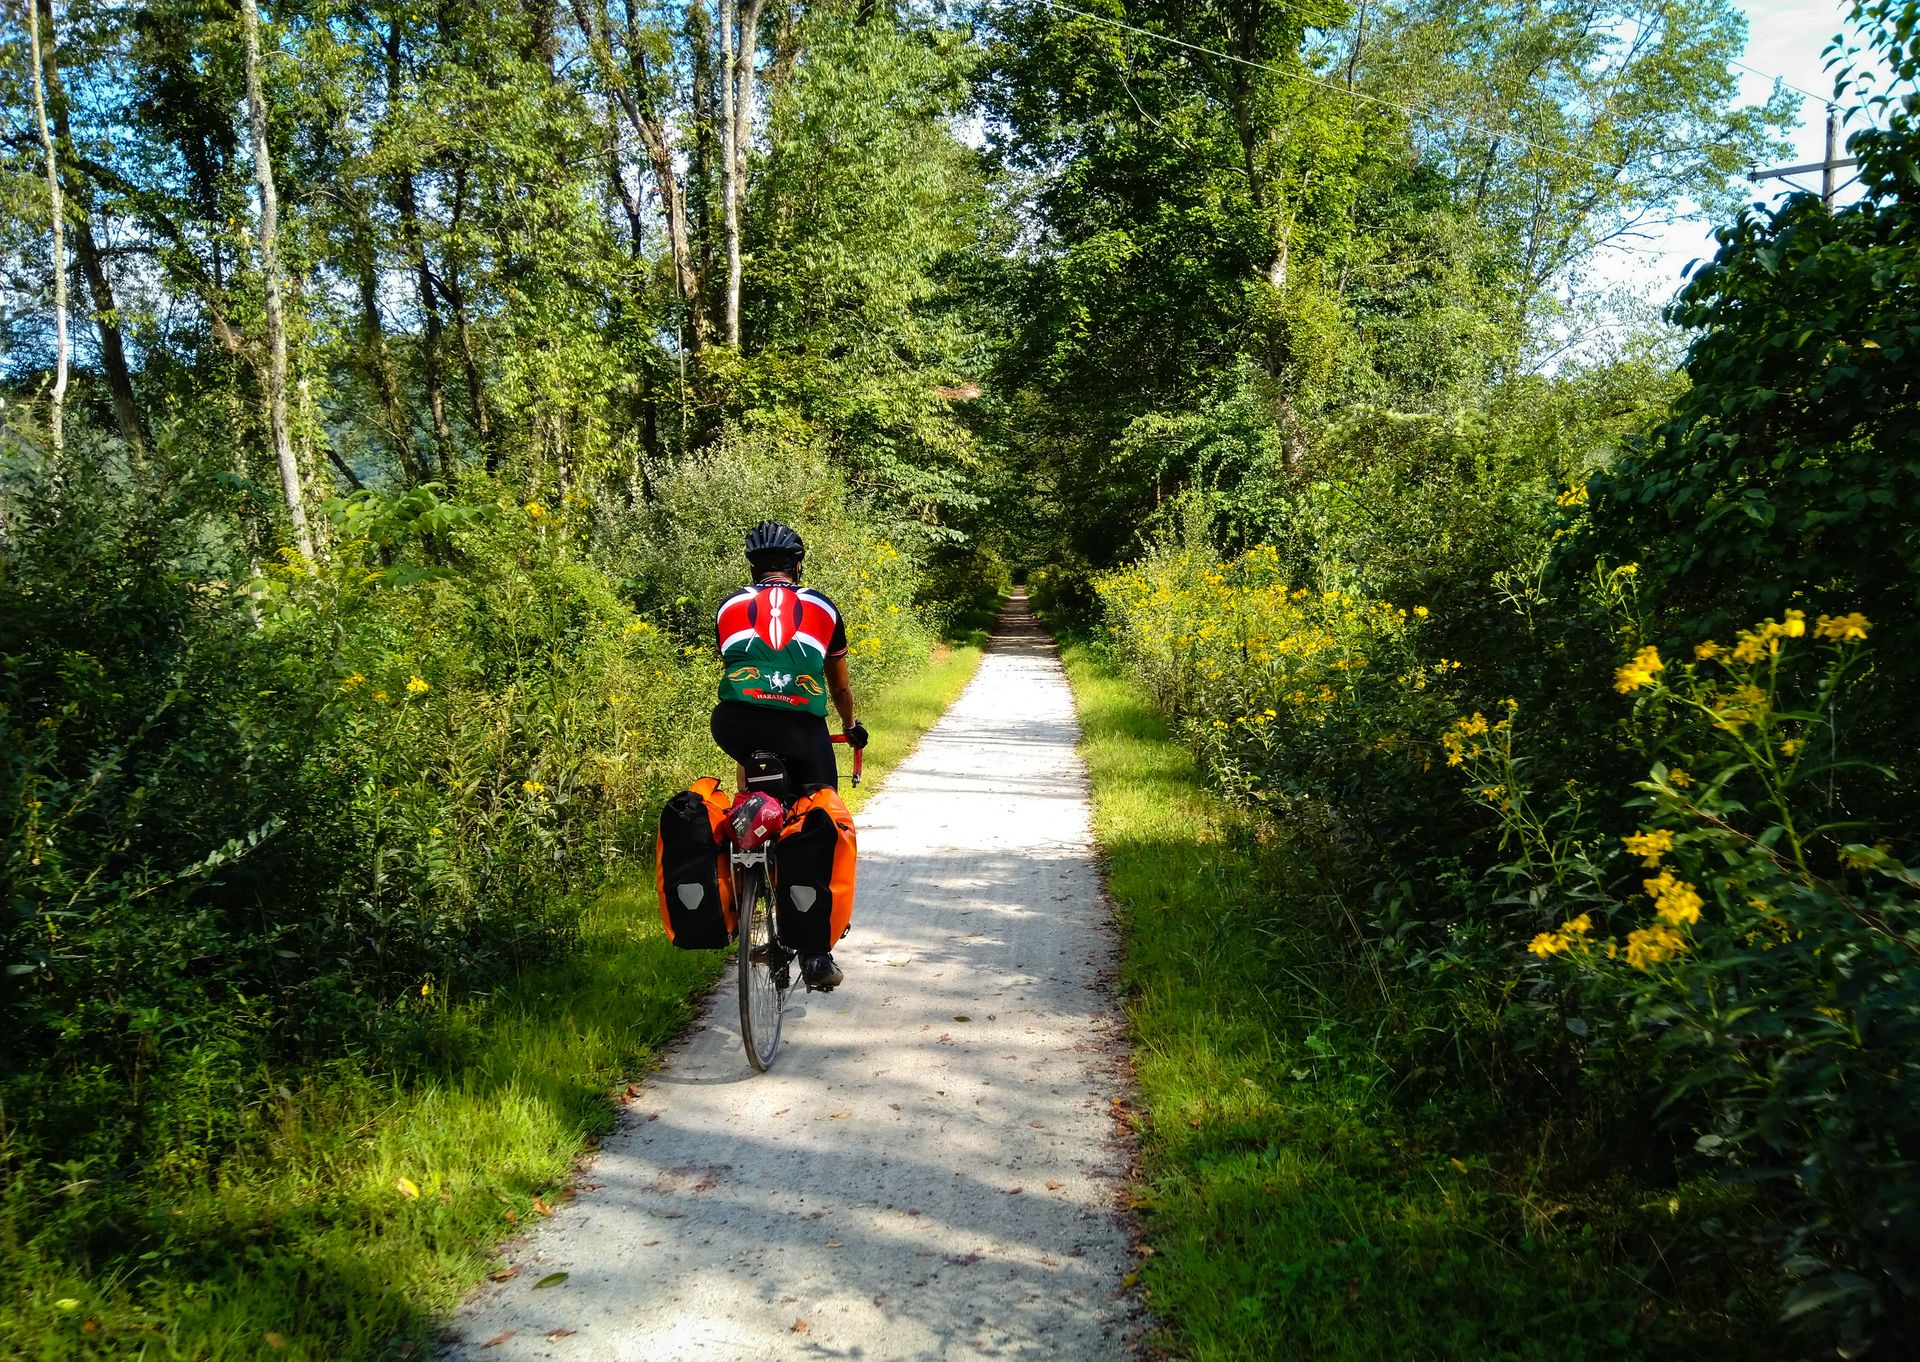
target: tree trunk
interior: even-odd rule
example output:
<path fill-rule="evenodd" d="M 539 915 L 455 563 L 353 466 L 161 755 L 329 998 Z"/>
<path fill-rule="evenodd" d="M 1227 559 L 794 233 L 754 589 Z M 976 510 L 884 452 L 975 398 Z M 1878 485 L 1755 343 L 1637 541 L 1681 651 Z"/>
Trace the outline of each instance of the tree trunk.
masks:
<path fill-rule="evenodd" d="M 726 106 L 727 188 L 731 213 L 728 241 L 728 323 L 730 343 L 738 348 L 741 340 L 739 315 L 742 280 L 741 241 L 753 123 L 759 21 L 764 0 L 740 0 L 738 8 L 738 43 L 728 43 Z M 726 8 L 736 8 L 736 0 L 722 0 Z"/>
<path fill-rule="evenodd" d="M 29 0 L 28 16 L 37 127 L 44 152 L 46 177 L 50 201 L 56 342 L 56 376 L 50 403 L 48 426 L 52 451 L 58 456 L 64 449 L 64 409 L 68 372 L 67 290 L 64 239 L 64 206 L 57 158 L 48 122 L 44 62 L 52 57 L 43 58 L 40 39 L 38 5 Z"/>
<path fill-rule="evenodd" d="M 719 0 L 719 23 L 722 41 L 721 84 L 721 162 L 723 233 L 727 263 L 727 274 L 723 321 L 723 338 L 726 344 L 737 348 L 739 344 L 739 308 L 741 273 L 741 259 L 737 183 L 740 162 L 736 149 L 735 49 L 734 32 L 736 0 Z"/>
<path fill-rule="evenodd" d="M 394 192 L 403 238 L 415 276 L 424 329 L 422 352 L 425 385 L 441 481 L 451 484 L 454 474 L 452 435 L 445 408 L 444 381 L 444 330 L 435 297 L 435 285 L 420 227 L 413 170 L 405 166 L 395 175 Z M 389 26 L 386 51 L 389 107 L 396 107 L 404 95 L 401 65 L 401 32 L 397 22 Z"/>
<path fill-rule="evenodd" d="M 131 380 L 115 296 L 94 234 L 91 187 L 74 151 L 66 93 L 59 73 L 52 0 L 29 0 L 39 11 L 39 20 L 44 37 L 41 62 L 53 132 L 61 164 L 62 186 L 73 233 L 75 259 L 88 286 L 92 304 L 91 317 L 98 335 L 103 368 L 112 398 L 117 424 L 127 444 L 138 454 L 144 454 L 148 440 Z"/>
<path fill-rule="evenodd" d="M 260 198 L 260 256 L 265 289 L 265 322 L 269 355 L 266 376 L 269 424 L 283 492 L 298 548 L 306 559 L 314 558 L 314 545 L 305 508 L 301 475 L 293 449 L 287 411 L 287 346 L 283 304 L 284 280 L 278 248 L 277 200 L 267 142 L 267 113 L 262 81 L 257 0 L 241 0 L 242 26 L 248 112 L 256 180 Z"/>
<path fill-rule="evenodd" d="M 686 212 L 675 165 L 675 152 L 665 123 L 646 96 L 647 57 L 637 46 L 628 53 L 633 80 L 614 58 L 603 15 L 590 8 L 589 0 L 571 0 L 573 11 L 588 44 L 589 51 L 612 95 L 644 146 L 666 222 L 677 288 L 688 315 L 688 348 L 697 355 L 712 334 L 697 270 L 693 266 L 687 230 Z"/>
<path fill-rule="evenodd" d="M 397 375 L 385 341 L 378 303 L 377 265 L 369 230 L 364 222 L 356 222 L 354 230 L 355 265 L 362 315 L 362 342 L 365 365 L 376 386 L 386 418 L 389 440 L 402 473 L 411 487 L 427 480 L 425 470 L 418 465 Z"/>
<path fill-rule="evenodd" d="M 443 279 L 438 281 L 441 293 L 452 310 L 456 337 L 469 397 L 471 418 L 484 455 L 486 471 L 498 473 L 500 456 L 493 434 L 489 410 L 460 277 L 460 261 L 450 253 Z M 453 179 L 452 226 L 451 240 L 459 240 L 459 223 L 465 207 L 466 174 L 464 165 L 456 162 Z"/>

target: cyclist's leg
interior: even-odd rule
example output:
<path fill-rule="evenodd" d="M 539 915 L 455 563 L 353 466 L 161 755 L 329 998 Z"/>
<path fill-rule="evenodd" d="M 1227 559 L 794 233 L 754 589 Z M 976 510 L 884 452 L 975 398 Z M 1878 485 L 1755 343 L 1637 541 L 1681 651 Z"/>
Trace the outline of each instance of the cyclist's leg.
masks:
<path fill-rule="evenodd" d="M 791 787 L 800 794 L 825 785 L 838 789 L 838 778 L 830 732 L 823 717 L 784 711 L 740 701 L 722 701 L 714 708 L 710 728 L 716 744 L 739 764 L 748 761 L 755 750 L 772 750 L 786 762 Z"/>
<path fill-rule="evenodd" d="M 829 728 L 824 718 L 811 715 L 788 715 L 783 717 L 791 720 L 790 749 L 782 748 L 782 755 L 787 759 L 795 790 L 804 794 L 825 785 L 838 791 L 837 765 Z"/>

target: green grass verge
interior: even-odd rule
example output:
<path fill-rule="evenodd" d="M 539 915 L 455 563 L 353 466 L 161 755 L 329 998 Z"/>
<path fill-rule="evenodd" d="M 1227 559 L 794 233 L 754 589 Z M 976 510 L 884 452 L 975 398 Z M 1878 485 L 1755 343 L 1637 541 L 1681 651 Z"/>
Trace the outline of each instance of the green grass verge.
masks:
<path fill-rule="evenodd" d="M 1606 1225 L 1532 1178 L 1526 1149 L 1451 1147 L 1453 1122 L 1433 1118 L 1380 1058 L 1375 1045 L 1392 982 L 1375 970 L 1304 856 L 1280 831 L 1215 796 L 1140 687 L 1086 645 L 1064 653 L 1084 727 L 1097 837 L 1125 940 L 1123 972 L 1140 1095 L 1141 1169 L 1136 1193 L 1149 1252 L 1140 1274 L 1167 1352 L 1200 1359 L 1552 1359 L 1730 1355 L 1713 1316 L 1678 1318 L 1621 1247 L 1669 1208 L 1632 1205 L 1631 1188 L 1588 1189 L 1593 1204 L 1623 1203 Z M 1508 1142 L 1517 1147 L 1543 1133 L 1519 1131 Z"/>
<path fill-rule="evenodd" d="M 562 962 L 528 971 L 513 991 L 489 1001 L 441 1009 L 431 997 L 433 1049 L 411 1058 L 411 1076 L 371 1075 L 350 1062 L 262 1096 L 250 1144 L 211 1176 L 182 1176 L 165 1202 L 147 1205 L 112 1243 L 51 1245 L 22 1220 L 17 1189 L 0 1189 L 0 1355 L 36 1359 L 131 1357 L 217 1362 L 268 1357 L 327 1360 L 412 1356 L 424 1346 L 435 1319 L 481 1277 L 499 1243 L 564 1196 L 577 1158 L 612 1125 L 616 1096 L 688 1022 L 726 957 L 677 951 L 664 939 L 650 882 L 639 872 L 596 900 L 585 913 L 579 949 Z M 859 806 L 962 690 L 980 661 L 979 647 L 943 646 L 922 671 L 873 697 L 861 715 L 873 734 Z M 69 1265 L 90 1260 L 99 1270 L 82 1276 Z"/>

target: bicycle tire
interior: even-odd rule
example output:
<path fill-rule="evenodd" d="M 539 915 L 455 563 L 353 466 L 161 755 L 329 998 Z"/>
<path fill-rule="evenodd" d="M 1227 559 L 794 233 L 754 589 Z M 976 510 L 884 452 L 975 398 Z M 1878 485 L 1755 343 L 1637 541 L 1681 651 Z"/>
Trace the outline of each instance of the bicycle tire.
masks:
<path fill-rule="evenodd" d="M 749 1062 L 756 1072 L 765 1072 L 771 1065 L 780 1044 L 786 987 L 781 986 L 781 975 L 787 975 L 789 987 L 793 962 L 785 958 L 774 940 L 773 901 L 765 868 L 756 867 L 739 870 L 736 886 L 738 986 L 742 1042 Z"/>

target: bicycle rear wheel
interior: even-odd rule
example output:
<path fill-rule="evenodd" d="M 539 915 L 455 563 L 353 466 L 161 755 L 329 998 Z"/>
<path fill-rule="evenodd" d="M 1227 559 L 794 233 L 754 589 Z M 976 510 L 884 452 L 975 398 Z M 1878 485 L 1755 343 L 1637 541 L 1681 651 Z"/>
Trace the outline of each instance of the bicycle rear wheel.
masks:
<path fill-rule="evenodd" d="M 771 1064 L 780 1043 L 784 1000 L 791 981 L 792 957 L 775 942 L 772 893 L 764 866 L 737 871 L 738 950 L 737 955 L 741 1033 L 749 1062 L 756 1071 L 765 1072 Z"/>

